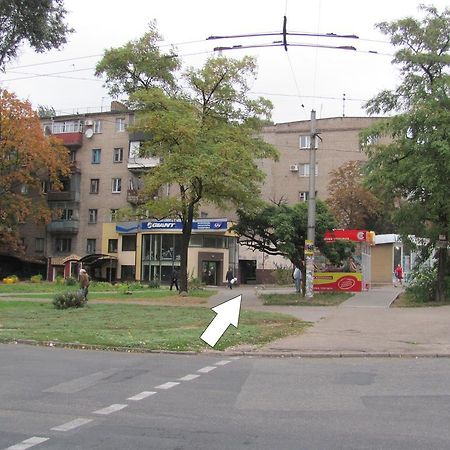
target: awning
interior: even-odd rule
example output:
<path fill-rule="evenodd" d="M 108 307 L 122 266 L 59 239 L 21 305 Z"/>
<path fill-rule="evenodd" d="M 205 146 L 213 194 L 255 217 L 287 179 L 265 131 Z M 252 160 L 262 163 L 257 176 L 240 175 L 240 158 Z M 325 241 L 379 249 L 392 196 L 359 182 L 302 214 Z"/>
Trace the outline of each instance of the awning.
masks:
<path fill-rule="evenodd" d="M 87 265 L 92 265 L 97 263 L 101 263 L 111 261 L 116 261 L 117 257 L 112 255 L 104 254 L 90 254 L 80 258 L 78 262 Z"/>

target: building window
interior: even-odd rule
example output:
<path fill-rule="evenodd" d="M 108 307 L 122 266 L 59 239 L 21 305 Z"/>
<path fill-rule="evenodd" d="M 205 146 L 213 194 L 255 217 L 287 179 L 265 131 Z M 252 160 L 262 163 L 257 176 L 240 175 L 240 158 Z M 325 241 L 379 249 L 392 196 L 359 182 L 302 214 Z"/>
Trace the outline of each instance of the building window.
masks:
<path fill-rule="evenodd" d="M 95 134 L 96 132 L 97 134 L 102 132 L 102 121 L 100 120 L 95 120 L 94 122 L 94 126 L 93 130 Z"/>
<path fill-rule="evenodd" d="M 109 239 L 108 242 L 108 253 L 117 253 L 118 249 L 118 239 Z"/>
<path fill-rule="evenodd" d="M 309 177 L 310 173 L 309 166 L 310 168 L 309 164 L 299 164 L 299 176 L 302 177 Z M 316 162 L 315 170 L 315 174 L 317 177 L 318 173 L 318 165 Z"/>
<path fill-rule="evenodd" d="M 122 238 L 122 251 L 135 251 L 136 249 L 136 235 L 124 235 Z"/>
<path fill-rule="evenodd" d="M 93 194 L 98 194 L 99 192 L 99 179 L 91 179 L 90 182 L 90 193 Z"/>
<path fill-rule="evenodd" d="M 50 185 L 49 181 L 42 181 L 41 184 L 41 190 L 42 194 L 47 194 L 49 189 L 49 183 Z"/>
<path fill-rule="evenodd" d="M 299 148 L 305 150 L 309 150 L 310 148 L 311 139 L 310 135 L 303 135 L 299 136 Z M 315 141 L 315 148 L 317 148 L 318 144 L 318 139 L 316 136 Z"/>
<path fill-rule="evenodd" d="M 139 157 L 140 147 L 140 141 L 130 141 L 129 146 L 129 158 L 132 159 Z"/>
<path fill-rule="evenodd" d="M 121 178 L 113 178 L 112 181 L 112 193 L 120 193 L 121 191 Z"/>
<path fill-rule="evenodd" d="M 118 211 L 120 210 L 116 209 L 110 209 L 110 220 L 111 222 L 115 222 L 117 219 Z"/>
<path fill-rule="evenodd" d="M 98 210 L 96 209 L 89 209 L 89 223 L 97 223 L 98 214 Z"/>
<path fill-rule="evenodd" d="M 87 239 L 87 242 L 86 251 L 88 254 L 92 254 L 96 253 L 96 239 Z"/>
<path fill-rule="evenodd" d="M 101 149 L 92 149 L 92 164 L 100 164 L 101 160 Z"/>
<path fill-rule="evenodd" d="M 61 215 L 60 219 L 65 221 L 72 220 L 73 213 L 73 209 L 63 209 Z"/>
<path fill-rule="evenodd" d="M 71 239 L 69 238 L 57 238 L 55 241 L 55 251 L 58 253 L 66 253 L 71 252 Z"/>
<path fill-rule="evenodd" d="M 123 162 L 123 148 L 114 148 L 113 155 L 113 162 L 115 163 L 119 163 Z"/>
<path fill-rule="evenodd" d="M 76 160 L 76 152 L 75 150 L 71 150 L 70 153 L 70 160 L 71 162 L 75 162 Z"/>
<path fill-rule="evenodd" d="M 116 118 L 115 121 L 115 126 L 116 132 L 124 132 L 126 127 L 125 124 L 125 119 L 123 118 Z"/>
<path fill-rule="evenodd" d="M 135 266 L 129 265 L 122 265 L 121 268 L 121 280 L 124 281 L 131 281 L 135 280 Z"/>
<path fill-rule="evenodd" d="M 45 244 L 44 238 L 36 238 L 35 241 L 35 251 L 38 252 L 44 252 L 44 242 Z"/>
<path fill-rule="evenodd" d="M 309 200 L 309 191 L 301 191 L 299 194 L 299 200 L 304 202 Z M 317 190 L 315 193 L 317 199 Z"/>

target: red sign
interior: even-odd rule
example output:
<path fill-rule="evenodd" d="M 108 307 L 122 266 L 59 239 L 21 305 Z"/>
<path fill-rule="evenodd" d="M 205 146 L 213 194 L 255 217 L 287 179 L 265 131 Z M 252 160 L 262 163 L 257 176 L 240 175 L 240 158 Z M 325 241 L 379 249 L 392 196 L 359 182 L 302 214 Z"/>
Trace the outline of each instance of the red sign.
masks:
<path fill-rule="evenodd" d="M 358 292 L 362 291 L 362 273 L 327 272 L 316 272 L 314 276 L 314 291 L 323 292 L 337 291 Z"/>
<path fill-rule="evenodd" d="M 334 242 L 337 240 L 347 240 L 357 242 L 366 242 L 368 237 L 368 231 L 364 230 L 354 230 L 347 229 L 343 230 L 337 230 L 327 231 L 324 236 L 325 242 Z"/>

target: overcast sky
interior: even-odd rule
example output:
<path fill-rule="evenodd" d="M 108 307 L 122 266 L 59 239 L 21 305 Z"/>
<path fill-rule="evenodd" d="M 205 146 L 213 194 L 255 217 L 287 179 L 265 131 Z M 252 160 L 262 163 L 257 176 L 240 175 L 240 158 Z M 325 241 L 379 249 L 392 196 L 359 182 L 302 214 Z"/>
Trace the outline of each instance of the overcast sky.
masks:
<path fill-rule="evenodd" d="M 274 32 L 281 32 L 285 14 L 288 32 L 355 34 L 359 39 L 288 37 L 290 43 L 339 46 L 352 44 L 358 51 L 300 47 L 289 47 L 288 53 L 281 47 L 234 50 L 223 53 L 227 56 L 238 58 L 248 54 L 257 57 L 259 72 L 258 78 L 252 87 L 252 93 L 265 96 L 274 103 L 273 120 L 277 123 L 309 119 L 311 109 L 316 109 L 318 118 L 343 116 L 364 116 L 363 103 L 381 90 L 398 86 L 398 70 L 391 64 L 393 49 L 387 44 L 387 38 L 374 27 L 379 21 L 391 21 L 408 16 L 419 17 L 418 4 L 430 2 L 411 0 L 225 0 L 129 0 L 125 2 L 106 0 L 64 0 L 68 13 L 67 21 L 75 30 L 62 50 L 38 54 L 23 48 L 18 58 L 8 66 L 5 74 L 0 74 L 1 86 L 16 93 L 20 98 L 29 99 L 34 107 L 45 105 L 54 107 L 59 113 L 94 112 L 107 107 L 111 101 L 101 80 L 94 77 L 94 68 L 105 49 L 120 46 L 143 35 L 147 31 L 149 20 L 156 19 L 158 28 L 164 39 L 161 45 L 175 44 L 185 66 L 200 67 L 216 46 L 246 45 L 271 43 L 280 37 L 259 37 L 224 40 L 205 40 L 209 36 Z M 433 4 L 442 12 L 448 0 L 434 0 Z"/>

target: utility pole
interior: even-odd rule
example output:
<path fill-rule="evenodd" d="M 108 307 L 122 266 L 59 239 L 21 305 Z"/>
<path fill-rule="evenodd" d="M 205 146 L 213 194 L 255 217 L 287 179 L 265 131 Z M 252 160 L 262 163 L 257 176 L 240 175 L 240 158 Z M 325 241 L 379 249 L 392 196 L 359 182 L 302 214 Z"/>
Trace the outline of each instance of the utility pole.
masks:
<path fill-rule="evenodd" d="M 314 109 L 311 112 L 309 162 L 309 183 L 308 206 L 307 239 L 305 242 L 305 257 L 306 273 L 305 296 L 312 299 L 313 297 L 314 269 L 314 256 L 315 234 L 316 212 L 315 178 L 316 158 L 316 113 Z"/>

